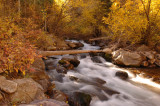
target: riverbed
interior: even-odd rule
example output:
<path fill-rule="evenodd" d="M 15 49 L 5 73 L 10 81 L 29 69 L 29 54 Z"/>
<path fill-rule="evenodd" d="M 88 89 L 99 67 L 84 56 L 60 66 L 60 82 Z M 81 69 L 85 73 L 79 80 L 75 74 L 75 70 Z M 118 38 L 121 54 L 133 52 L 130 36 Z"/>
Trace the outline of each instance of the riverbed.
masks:
<path fill-rule="evenodd" d="M 88 54 L 79 54 L 75 56 L 80 60 L 80 62 L 79 66 L 73 70 L 70 70 L 64 75 L 57 73 L 55 69 L 51 70 L 49 70 L 49 74 L 54 80 L 54 82 L 56 86 L 56 88 L 60 90 L 68 95 L 72 94 L 74 92 L 83 92 L 91 95 L 92 96 L 92 100 L 90 104 L 90 106 L 160 106 L 160 96 L 159 92 L 160 88 L 160 85 L 154 82 L 150 79 L 149 78 L 147 79 L 140 75 L 141 74 L 137 75 L 124 68 L 120 68 L 110 62 L 105 61 L 101 56 L 97 56 L 98 62 L 94 61 L 93 61 L 92 57 Z M 115 76 L 116 71 L 124 71 L 128 73 L 129 77 L 127 80 L 123 80 Z M 97 46 L 92 46 L 82 41 L 81 41 L 84 45 L 83 50 L 96 50 L 100 48 Z M 69 55 L 65 55 L 63 56 L 52 56 L 52 62 L 53 60 L 56 65 L 62 57 L 70 56 Z M 99 80 L 104 81 L 107 83 L 95 83 L 95 79 L 101 79 Z M 112 90 L 117 92 L 119 93 L 115 93 L 111 94 L 106 89 Z M 70 79 L 70 76 L 75 77 L 73 78 L 79 79 L 79 81 Z M 72 41 L 75 42 L 77 41 Z"/>

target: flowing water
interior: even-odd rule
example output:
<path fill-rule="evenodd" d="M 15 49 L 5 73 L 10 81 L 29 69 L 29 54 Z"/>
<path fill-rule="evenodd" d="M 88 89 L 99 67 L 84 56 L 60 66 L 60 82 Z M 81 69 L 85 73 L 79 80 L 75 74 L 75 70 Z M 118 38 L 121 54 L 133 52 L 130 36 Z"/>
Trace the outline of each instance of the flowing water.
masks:
<path fill-rule="evenodd" d="M 118 68 L 110 62 L 106 62 L 102 57 L 98 57 L 101 62 L 102 63 L 97 63 L 92 61 L 90 56 L 86 54 L 86 57 L 82 56 L 78 56 L 79 60 L 80 60 L 80 64 L 76 69 L 72 70 L 69 71 L 66 75 L 55 81 L 56 87 L 62 91 L 66 92 L 66 93 L 78 91 L 84 92 L 89 94 L 94 95 L 90 104 L 90 106 L 160 106 L 160 97 L 159 93 L 153 91 L 153 90 L 149 89 L 149 87 L 144 85 L 145 84 L 152 84 L 150 85 L 155 87 L 155 89 L 160 90 L 160 86 L 159 85 L 152 82 L 151 80 L 142 78 L 138 76 L 137 77 L 129 72 L 129 80 L 125 81 L 126 80 L 122 80 L 117 77 L 115 77 L 115 73 L 123 69 Z M 87 50 L 94 49 L 99 49 L 99 47 L 92 46 L 83 42 L 85 46 L 81 49 L 89 49 Z M 106 83 L 101 85 L 96 83 L 95 84 L 93 78 L 97 78 L 106 81 Z M 115 91 L 120 92 L 117 94 L 111 95 L 106 92 L 105 88 L 114 90 Z M 54 79 L 56 78 L 60 78 L 60 75 L 54 70 L 51 71 L 54 73 Z M 69 76 L 73 76 L 79 79 L 81 79 L 81 81 L 77 81 L 73 80 L 70 79 Z M 57 61 L 63 57 L 64 56 L 57 56 Z M 143 83 L 145 83 L 143 84 L 139 84 L 136 82 Z M 127 71 L 128 70 L 123 70 L 125 71 Z M 137 83 L 132 83 L 135 82 Z"/>

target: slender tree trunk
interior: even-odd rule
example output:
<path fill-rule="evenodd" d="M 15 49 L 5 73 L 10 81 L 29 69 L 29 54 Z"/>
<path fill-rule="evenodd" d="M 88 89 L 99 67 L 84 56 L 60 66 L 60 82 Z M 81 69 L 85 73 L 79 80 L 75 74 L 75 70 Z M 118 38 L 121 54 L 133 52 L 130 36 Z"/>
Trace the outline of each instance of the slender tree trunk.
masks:
<path fill-rule="evenodd" d="M 5 9 L 6 5 L 5 0 L 3 0 L 3 13 L 4 17 L 6 13 L 6 7 Z"/>
<path fill-rule="evenodd" d="M 142 40 L 144 44 L 148 45 L 149 47 L 149 42 L 151 38 L 151 27 L 150 14 L 150 9 L 152 0 L 148 0 L 147 7 L 145 5 L 143 0 L 141 0 L 142 4 L 143 5 L 146 16 L 148 23 L 147 24 L 147 28 L 144 34 L 145 34 Z"/>
<path fill-rule="evenodd" d="M 20 18 L 21 16 L 21 2 L 22 1 L 18 0 L 18 12 Z"/>
<path fill-rule="evenodd" d="M 44 29 L 46 32 L 47 30 L 47 20 L 45 16 L 45 18 Z"/>

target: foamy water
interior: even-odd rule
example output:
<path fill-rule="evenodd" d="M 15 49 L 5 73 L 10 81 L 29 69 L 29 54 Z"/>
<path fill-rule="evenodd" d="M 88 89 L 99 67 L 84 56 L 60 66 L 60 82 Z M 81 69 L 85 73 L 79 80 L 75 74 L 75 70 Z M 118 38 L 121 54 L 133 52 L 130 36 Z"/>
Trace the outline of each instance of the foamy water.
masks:
<path fill-rule="evenodd" d="M 92 99 L 90 106 L 160 106 L 160 96 L 159 94 L 152 91 L 145 86 L 143 85 L 130 83 L 133 81 L 139 83 L 147 84 L 156 88 L 156 89 L 160 89 L 160 85 L 155 83 L 150 80 L 151 79 L 146 79 L 139 76 L 136 76 L 130 73 L 126 70 L 120 69 L 121 68 L 116 68 L 116 66 L 111 63 L 107 62 L 101 57 L 99 57 L 102 63 L 95 63 L 92 61 L 90 56 L 85 57 L 87 58 L 80 58 L 79 56 L 80 64 L 75 70 L 71 70 L 63 77 L 62 81 L 55 81 L 56 87 L 61 90 L 67 93 L 78 91 L 84 92 L 93 95 L 97 99 Z M 110 95 L 105 92 L 102 88 L 95 84 L 93 84 L 87 83 L 92 82 L 92 78 L 98 78 L 103 80 L 107 82 L 108 83 L 103 84 L 102 86 L 119 92 L 119 94 Z M 115 77 L 115 73 L 118 71 L 127 71 L 129 75 L 129 77 L 128 81 L 126 81 L 122 80 L 117 77 Z M 85 82 L 71 81 L 68 76 L 73 76 L 82 80 L 89 81 Z M 86 44 L 85 44 L 84 48 L 87 49 L 98 49 L 98 47 L 94 47 L 90 45 Z M 63 58 L 60 55 L 59 59 Z M 54 69 L 53 71 L 57 74 Z M 109 99 L 107 101 L 106 97 L 107 98 Z"/>

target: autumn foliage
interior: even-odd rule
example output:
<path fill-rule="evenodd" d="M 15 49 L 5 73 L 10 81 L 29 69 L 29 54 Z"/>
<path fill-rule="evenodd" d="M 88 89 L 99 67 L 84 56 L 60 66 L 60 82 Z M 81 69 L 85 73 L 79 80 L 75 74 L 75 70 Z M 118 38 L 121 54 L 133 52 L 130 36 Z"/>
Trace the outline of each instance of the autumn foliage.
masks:
<path fill-rule="evenodd" d="M 128 0 L 124 1 L 118 0 L 114 0 L 113 4 L 111 8 L 111 12 L 109 13 L 109 17 L 105 17 L 104 20 L 105 23 L 109 25 L 109 30 L 111 30 L 112 37 L 120 42 L 122 41 L 124 42 L 129 41 L 132 43 L 143 43 L 147 45 L 153 45 L 158 42 L 160 42 L 159 29 L 160 31 L 160 12 L 159 14 L 160 8 L 160 1 L 158 0 Z"/>
<path fill-rule="evenodd" d="M 16 25 L 15 24 L 13 20 L 7 18 L 5 19 L 0 19 L 1 26 L 0 27 L 0 46 L 0 69 L 1 73 L 2 71 L 7 73 L 11 73 L 16 71 L 17 73 L 20 72 L 24 74 L 22 75 L 25 75 L 25 71 L 30 69 L 30 65 L 33 63 L 35 58 L 38 57 L 36 53 L 35 47 L 29 43 L 30 42 L 25 39 L 24 39 L 22 35 L 23 33 L 21 29 Z"/>
<path fill-rule="evenodd" d="M 1 22 L 0 31 L 0 71 L 10 74 L 14 72 L 21 73 L 25 76 L 25 72 L 30 70 L 30 67 L 33 62 L 35 58 L 39 57 L 36 52 L 36 50 L 47 50 L 48 47 L 53 48 L 56 44 L 54 38 L 64 37 L 65 38 L 71 38 L 73 35 L 75 39 L 79 37 L 83 38 L 87 38 L 89 36 L 100 35 L 100 31 L 103 27 L 102 22 L 102 17 L 108 13 L 108 9 L 111 4 L 109 0 L 0 0 L 0 24 Z"/>

